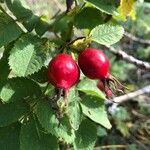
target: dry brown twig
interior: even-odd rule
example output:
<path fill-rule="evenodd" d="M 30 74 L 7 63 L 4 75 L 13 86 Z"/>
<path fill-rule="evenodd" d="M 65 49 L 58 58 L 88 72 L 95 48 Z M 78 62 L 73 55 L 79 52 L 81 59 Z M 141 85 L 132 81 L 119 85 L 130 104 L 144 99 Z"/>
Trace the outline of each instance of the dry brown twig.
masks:
<path fill-rule="evenodd" d="M 120 148 L 124 149 L 128 146 L 126 145 L 105 145 L 103 146 L 95 147 L 94 150 L 108 149 L 113 148 Z"/>
<path fill-rule="evenodd" d="M 142 44 L 146 44 L 150 45 L 150 40 L 142 39 L 131 34 L 132 33 L 125 32 L 124 35 L 134 41 L 138 42 Z"/>
<path fill-rule="evenodd" d="M 109 47 L 109 50 L 113 53 L 122 57 L 122 58 L 130 63 L 134 64 L 139 67 L 142 68 L 149 70 L 150 70 L 150 63 L 148 62 L 143 61 L 135 58 L 133 56 L 129 55 L 125 52 L 122 50 L 117 49 L 111 46 L 107 46 L 108 49 Z"/>
<path fill-rule="evenodd" d="M 126 101 L 128 101 L 128 100 L 143 94 L 149 94 L 150 92 L 150 85 L 149 85 L 145 87 L 136 91 L 129 93 L 126 94 L 118 97 L 113 98 L 112 101 L 118 104 L 122 103 Z"/>

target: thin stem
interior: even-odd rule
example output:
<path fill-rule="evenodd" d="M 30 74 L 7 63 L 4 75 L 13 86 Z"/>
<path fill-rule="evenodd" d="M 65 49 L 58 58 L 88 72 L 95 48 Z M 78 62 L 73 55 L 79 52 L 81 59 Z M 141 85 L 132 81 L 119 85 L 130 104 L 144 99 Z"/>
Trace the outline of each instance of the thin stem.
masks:
<path fill-rule="evenodd" d="M 65 89 L 64 92 L 64 98 L 65 106 L 67 106 L 68 100 L 68 91 L 69 93 L 68 89 Z"/>
<path fill-rule="evenodd" d="M 45 94 L 48 88 L 49 84 L 48 82 L 43 92 L 43 94 Z"/>
<path fill-rule="evenodd" d="M 57 100 L 59 100 L 60 99 L 63 92 L 63 90 L 64 89 L 60 88 L 58 90 L 57 96 Z"/>
<path fill-rule="evenodd" d="M 75 1 L 75 6 L 78 6 L 78 1 L 77 0 L 73 0 Z"/>

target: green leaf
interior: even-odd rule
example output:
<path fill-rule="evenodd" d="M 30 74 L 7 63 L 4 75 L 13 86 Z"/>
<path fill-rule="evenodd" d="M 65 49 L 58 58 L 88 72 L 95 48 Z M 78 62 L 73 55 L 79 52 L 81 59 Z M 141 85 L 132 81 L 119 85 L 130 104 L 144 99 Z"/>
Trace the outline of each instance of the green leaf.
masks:
<path fill-rule="evenodd" d="M 98 126 L 97 131 L 97 136 L 101 137 L 106 136 L 107 136 L 107 132 L 106 129 L 100 126 Z"/>
<path fill-rule="evenodd" d="M 74 149 L 75 150 L 93 150 L 94 148 L 94 147 L 96 140 L 97 135 L 96 134 L 96 127 L 90 120 L 86 119 L 87 120 L 83 120 L 83 122 L 81 124 L 79 129 L 76 134 L 76 138 L 74 144 L 73 143 Z"/>
<path fill-rule="evenodd" d="M 48 27 L 49 26 L 47 22 L 44 22 L 44 21 L 40 19 L 41 18 L 37 16 L 33 14 L 33 13 L 30 9 L 26 4 L 26 1 L 25 0 L 19 1 L 21 0 L 6 0 L 6 3 L 9 9 L 18 20 L 18 21 L 22 22 L 22 23 L 26 29 L 30 32 L 35 28 L 35 29 L 37 33 L 37 34 L 42 35 L 44 35 L 42 34 L 46 32 L 44 31 L 47 31 Z"/>
<path fill-rule="evenodd" d="M 38 22 L 39 22 L 40 18 L 37 16 L 33 15 L 29 18 L 25 19 L 22 23 L 26 29 L 30 32 L 36 27 Z"/>
<path fill-rule="evenodd" d="M 137 150 L 137 145 L 135 144 L 128 144 L 126 148 L 126 150 Z"/>
<path fill-rule="evenodd" d="M 99 97 L 92 95 L 94 96 L 90 95 L 87 95 L 83 97 L 81 103 L 82 110 L 85 115 L 95 122 L 105 127 L 106 128 L 110 129 L 111 127 L 111 125 L 108 119 L 108 118 L 105 108 L 104 101 L 101 100 L 100 102 Z"/>
<path fill-rule="evenodd" d="M 98 25 L 103 23 L 103 18 L 102 14 L 98 9 L 91 7 L 85 7 L 75 16 L 74 23 L 75 21 L 75 25 L 77 28 L 84 29 L 86 28 L 91 29 L 97 26 Z"/>
<path fill-rule="evenodd" d="M 74 130 L 78 130 L 79 126 L 81 122 L 82 113 L 81 111 L 81 107 L 79 106 L 79 102 L 80 98 L 78 96 L 78 92 L 75 87 L 73 87 L 69 90 L 67 98 L 68 104 L 67 108 L 66 109 L 66 115 L 67 115 L 71 126 Z"/>
<path fill-rule="evenodd" d="M 90 95 L 94 95 L 100 97 L 100 99 L 105 99 L 105 97 L 103 93 L 97 88 L 97 80 L 93 80 L 86 78 L 85 78 L 79 83 L 77 89 L 78 87 L 78 90 Z"/>
<path fill-rule="evenodd" d="M 31 18 L 32 14 L 32 12 L 26 4 L 25 0 L 19 1 L 21 0 L 5 0 L 8 8 L 9 8 L 9 9 L 13 14 L 13 15 L 17 17 L 17 19 L 23 20 L 29 18 Z"/>
<path fill-rule="evenodd" d="M 43 131 L 38 127 L 38 123 L 34 120 L 33 119 L 32 117 L 27 123 L 23 124 L 21 128 L 20 139 L 20 150 L 58 150 L 58 146 L 56 137 L 52 136 L 54 135 L 48 134 Z"/>
<path fill-rule="evenodd" d="M 18 123 L 16 123 L 9 126 L 5 127 L 0 127 L 0 149 L 3 150 L 20 150 L 19 146 L 20 146 L 19 138 L 20 134 L 20 124 Z"/>
<path fill-rule="evenodd" d="M 84 0 L 86 1 L 95 6 L 95 7 L 103 12 L 107 13 L 108 14 L 115 15 L 119 14 L 117 12 L 117 8 L 116 8 L 113 0 Z"/>
<path fill-rule="evenodd" d="M 44 63 L 46 59 L 46 47 L 47 46 L 43 45 L 41 38 L 40 40 L 37 36 L 30 35 L 32 34 L 28 34 L 23 36 L 16 42 L 14 47 L 10 53 L 9 62 L 10 67 L 14 73 L 18 76 L 22 76 L 24 77 L 34 73 L 40 70 L 44 64 Z"/>
<path fill-rule="evenodd" d="M 73 102 L 68 104 L 67 113 L 69 120 L 71 125 L 74 130 L 78 130 L 79 126 L 81 122 L 81 120 L 82 114 L 80 113 L 82 113 L 81 110 L 79 103 L 76 101 Z"/>
<path fill-rule="evenodd" d="M 116 125 L 116 128 L 122 133 L 124 137 L 126 137 L 130 135 L 129 130 L 129 128 L 127 124 L 125 123 L 127 122 L 119 121 L 115 121 Z"/>
<path fill-rule="evenodd" d="M 105 23 L 107 24 L 103 24 L 96 27 L 92 30 L 90 34 L 91 34 L 91 39 L 96 42 L 103 45 L 111 45 L 117 43 L 122 37 L 124 33 L 124 28 L 122 26 L 115 24 L 109 23 Z"/>
<path fill-rule="evenodd" d="M 52 24 L 52 30 L 56 33 L 60 33 L 61 36 L 64 42 L 65 41 L 69 40 L 69 38 L 71 38 L 73 30 L 73 16 L 65 13 L 63 13 L 61 14 L 56 17 L 55 18 L 55 19 Z"/>
<path fill-rule="evenodd" d="M 69 89 L 67 100 L 68 100 L 68 103 L 71 103 L 78 100 L 79 96 L 78 98 L 79 95 L 78 92 L 75 87 L 71 87 L 73 88 Z"/>
<path fill-rule="evenodd" d="M 29 78 L 32 78 L 30 79 L 37 81 L 35 82 L 44 83 L 48 81 L 47 71 L 47 68 L 46 67 L 42 67 L 39 71 L 29 76 Z"/>
<path fill-rule="evenodd" d="M 68 143 L 72 143 L 74 140 L 75 136 L 73 130 L 73 128 L 72 130 L 68 121 L 68 120 L 69 119 L 64 116 L 60 121 L 60 123 L 58 120 L 54 114 L 54 113 L 49 102 L 44 99 L 40 101 L 39 101 L 37 106 L 37 110 L 36 113 L 39 121 L 44 129 L 45 129 L 49 132 L 57 137 L 59 137 L 63 139 Z"/>
<path fill-rule="evenodd" d="M 63 13 L 57 16 L 52 24 L 52 29 L 53 27 L 54 32 L 63 32 L 68 29 L 68 23 L 69 23 L 71 18 L 68 16 L 66 15 L 68 14 Z"/>
<path fill-rule="evenodd" d="M 48 31 L 48 30 L 50 26 L 48 23 L 43 21 L 44 20 L 39 19 L 39 20 L 36 24 L 35 30 L 38 35 L 41 36 L 47 31 Z"/>
<path fill-rule="evenodd" d="M 117 111 L 116 111 L 112 114 L 115 119 L 119 121 L 131 120 L 130 119 L 130 115 L 126 108 L 119 106 L 121 107 L 118 107 Z"/>
<path fill-rule="evenodd" d="M 31 80 L 23 78 L 11 78 L 13 79 L 9 79 L 3 87 L 0 93 L 0 98 L 1 98 L 3 102 L 8 102 L 20 100 L 22 99 L 30 96 L 30 98 L 36 96 L 40 96 L 41 92 L 39 85 L 38 85 L 34 82 Z"/>
<path fill-rule="evenodd" d="M 14 122 L 15 122 L 28 112 L 28 109 L 26 105 L 21 101 L 19 102 L 15 102 L 7 104 L 0 104 L 0 127 L 6 126 Z"/>
<path fill-rule="evenodd" d="M 15 40 L 21 35 L 22 31 L 21 29 L 11 17 L 5 14 L 0 12 L 0 47 L 1 47 Z"/>

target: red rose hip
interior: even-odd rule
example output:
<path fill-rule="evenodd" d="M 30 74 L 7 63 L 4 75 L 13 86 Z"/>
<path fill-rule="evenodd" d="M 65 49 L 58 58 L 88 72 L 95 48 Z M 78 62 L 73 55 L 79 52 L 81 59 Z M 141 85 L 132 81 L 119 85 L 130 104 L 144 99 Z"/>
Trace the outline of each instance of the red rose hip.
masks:
<path fill-rule="evenodd" d="M 111 89 L 109 88 L 107 89 L 106 89 L 105 93 L 107 98 L 112 98 L 113 94 Z"/>
<path fill-rule="evenodd" d="M 105 91 L 104 83 L 101 81 L 100 80 L 97 84 L 97 86 L 101 91 Z"/>
<path fill-rule="evenodd" d="M 55 87 L 60 88 L 66 90 L 67 90 L 75 84 L 79 79 L 80 74 L 78 65 L 76 63 L 72 58 L 70 55 L 63 53 L 64 54 L 59 54 L 54 57 L 50 62 L 48 68 L 48 76 L 49 82 L 55 86 Z"/>
<path fill-rule="evenodd" d="M 86 76 L 92 79 L 106 79 L 108 77 L 109 73 L 109 67 L 110 65 L 109 60 L 105 54 L 100 50 L 93 48 L 87 48 L 79 55 L 78 62 L 80 67 L 85 76 Z"/>
<path fill-rule="evenodd" d="M 97 85 L 97 86 L 101 91 L 105 92 L 106 96 L 107 97 L 109 98 L 113 96 L 112 91 L 110 87 L 109 83 L 111 79 L 111 75 L 109 73 L 110 63 L 108 58 L 101 50 L 93 48 L 86 48 L 79 56 L 78 62 L 81 69 L 85 76 L 89 77 L 91 79 L 98 79 L 100 80 Z"/>
<path fill-rule="evenodd" d="M 87 48 L 81 52 L 79 56 L 78 61 L 80 67 L 85 76 L 89 77 L 91 79 L 98 79 L 100 80 L 97 85 L 97 86 L 101 91 L 105 92 L 106 96 L 107 97 L 109 98 L 113 96 L 113 92 L 111 87 L 110 82 L 114 84 L 113 85 L 117 91 L 118 90 L 123 91 L 125 87 L 113 76 L 109 73 L 110 63 L 108 58 L 101 50 L 94 48 Z"/>

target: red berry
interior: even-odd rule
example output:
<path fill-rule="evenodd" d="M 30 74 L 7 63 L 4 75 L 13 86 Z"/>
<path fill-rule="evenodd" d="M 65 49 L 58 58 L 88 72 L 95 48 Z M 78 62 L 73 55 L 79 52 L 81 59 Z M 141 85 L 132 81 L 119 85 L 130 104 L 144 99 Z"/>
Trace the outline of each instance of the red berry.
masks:
<path fill-rule="evenodd" d="M 99 81 L 97 85 L 97 86 L 101 91 L 105 91 L 104 83 L 101 81 Z"/>
<path fill-rule="evenodd" d="M 107 98 L 111 98 L 113 95 L 112 90 L 110 89 L 106 89 L 105 93 Z"/>
<path fill-rule="evenodd" d="M 93 48 L 86 48 L 79 56 L 78 62 L 81 69 L 85 76 L 86 76 L 92 79 L 106 79 L 108 77 L 109 73 L 109 67 L 110 65 L 109 60 L 105 54 L 100 50 Z"/>
<path fill-rule="evenodd" d="M 55 87 L 64 89 L 66 90 L 73 86 L 79 79 L 80 73 L 79 68 L 75 61 L 74 61 L 70 55 L 66 54 L 59 54 L 53 58 L 50 62 L 48 68 L 48 74 L 49 82 L 55 86 Z"/>

